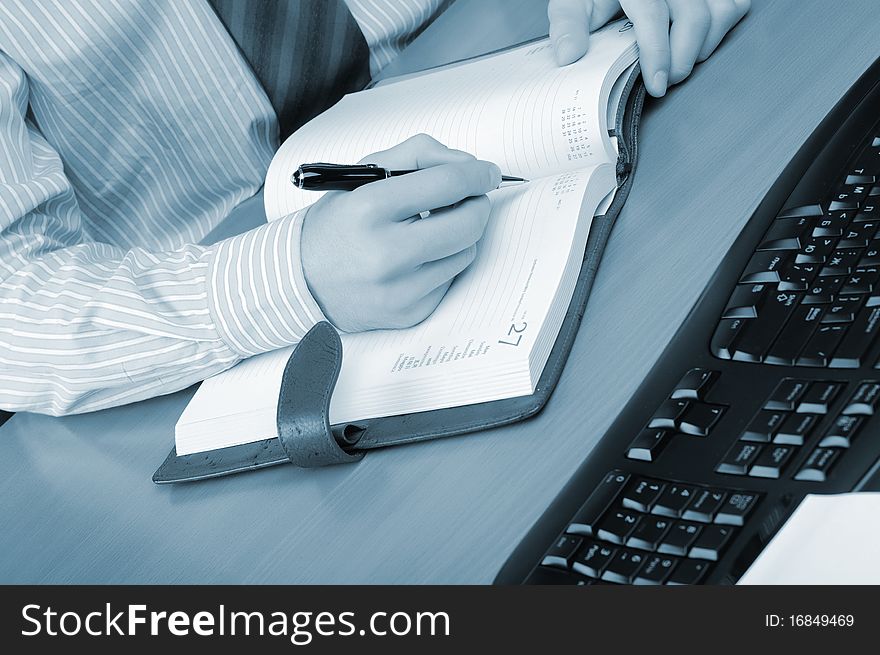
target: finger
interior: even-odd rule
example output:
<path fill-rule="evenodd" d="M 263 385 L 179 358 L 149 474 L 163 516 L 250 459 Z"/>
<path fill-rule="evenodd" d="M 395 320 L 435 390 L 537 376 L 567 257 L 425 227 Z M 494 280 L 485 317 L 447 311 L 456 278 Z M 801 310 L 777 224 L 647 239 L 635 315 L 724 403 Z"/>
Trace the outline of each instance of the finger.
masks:
<path fill-rule="evenodd" d="M 581 58 L 589 49 L 590 32 L 597 29 L 619 14 L 621 10 L 619 0 L 550 0 L 548 7 L 548 16 L 550 20 L 550 35 L 558 65 L 567 65 Z"/>
<path fill-rule="evenodd" d="M 663 97 L 668 87 L 670 63 L 669 26 L 669 11 L 665 0 L 621 0 L 621 5 L 633 24 L 639 48 L 640 64 L 645 85 L 649 93 L 656 97 Z"/>
<path fill-rule="evenodd" d="M 501 181 L 501 170 L 493 163 L 475 159 L 456 163 L 446 163 L 418 170 L 410 174 L 391 178 L 362 186 L 348 194 L 348 199 L 360 208 L 360 214 L 382 222 L 405 220 L 423 211 L 452 205 L 466 198 L 483 195 L 498 187 Z"/>
<path fill-rule="evenodd" d="M 676 84 L 689 76 L 696 62 L 709 31 L 711 23 L 711 15 L 705 2 L 690 0 L 668 0 L 671 21 L 670 36 L 670 63 L 669 84 Z"/>
<path fill-rule="evenodd" d="M 417 276 L 419 280 L 418 286 L 424 290 L 423 296 L 429 295 L 438 288 L 449 285 L 455 278 L 469 267 L 475 259 L 477 254 L 477 246 L 474 244 L 459 252 L 442 259 L 424 264 L 418 271 Z"/>
<path fill-rule="evenodd" d="M 410 266 L 417 267 L 430 262 L 441 260 L 467 249 L 476 243 L 483 235 L 489 219 L 491 204 L 487 196 L 479 196 L 465 200 L 453 207 L 433 212 L 427 218 L 400 225 L 399 236 L 400 242 L 408 244 L 407 262 Z"/>
<path fill-rule="evenodd" d="M 711 25 L 698 57 L 698 61 L 704 61 L 715 51 L 725 36 L 749 11 L 751 4 L 750 0 L 707 0 L 708 7 L 711 15 Z"/>
<path fill-rule="evenodd" d="M 462 151 L 449 148 L 427 134 L 417 134 L 389 149 L 372 154 L 362 159 L 360 163 L 374 163 L 388 169 L 410 169 L 425 168 L 442 164 L 475 160 L 473 155 Z"/>
<path fill-rule="evenodd" d="M 550 23 L 550 38 L 554 48 L 557 64 L 562 67 L 579 59 L 586 53 L 589 43 L 590 18 L 593 10 L 593 0 L 550 0 L 548 7 L 548 16 Z"/>

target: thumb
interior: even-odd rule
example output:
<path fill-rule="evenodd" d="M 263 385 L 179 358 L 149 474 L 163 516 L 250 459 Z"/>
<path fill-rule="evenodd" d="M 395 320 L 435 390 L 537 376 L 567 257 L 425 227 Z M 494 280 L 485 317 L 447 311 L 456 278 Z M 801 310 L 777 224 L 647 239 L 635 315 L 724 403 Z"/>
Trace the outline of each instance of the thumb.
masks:
<path fill-rule="evenodd" d="M 373 163 L 389 169 L 395 169 L 404 170 L 429 168 L 437 165 L 467 162 L 476 159 L 473 155 L 462 151 L 449 148 L 427 134 L 418 134 L 389 149 L 371 154 L 362 159 L 360 163 Z"/>

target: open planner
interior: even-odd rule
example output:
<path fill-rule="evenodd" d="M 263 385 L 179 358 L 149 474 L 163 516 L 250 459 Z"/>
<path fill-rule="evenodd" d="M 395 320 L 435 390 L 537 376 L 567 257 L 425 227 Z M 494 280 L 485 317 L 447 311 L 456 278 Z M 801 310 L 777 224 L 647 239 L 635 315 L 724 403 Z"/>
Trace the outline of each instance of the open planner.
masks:
<path fill-rule="evenodd" d="M 346 97 L 288 138 L 274 158 L 267 174 L 264 196 L 268 221 L 291 215 L 319 199 L 320 193 L 297 189 L 289 178 L 301 163 L 316 161 L 351 163 L 424 132 L 445 144 L 497 163 L 504 173 L 525 178 L 528 182 L 490 192 L 491 214 L 474 263 L 456 279 L 432 316 L 413 328 L 340 335 L 342 356 L 326 419 L 342 446 L 363 449 L 470 431 L 520 419 L 540 409 L 558 377 L 576 331 L 605 240 L 628 189 L 635 144 L 627 144 L 627 127 L 634 140 L 643 91 L 635 92 L 637 48 L 631 24 L 620 20 L 593 34 L 588 55 L 572 65 L 557 68 L 548 39 L 395 80 Z M 294 347 L 255 356 L 203 382 L 176 424 L 175 449 L 154 478 L 158 482 L 206 477 L 272 463 L 285 460 L 276 444 L 287 420 L 280 404 L 285 376 L 308 376 L 313 372 L 292 370 Z M 209 451 L 217 456 L 213 470 L 194 470 L 195 454 Z M 244 461 L 246 454 L 262 443 L 263 462 Z M 637 95 L 637 111 L 626 112 Z M 598 228 L 595 216 L 607 218 Z M 443 220 L 429 215 L 419 220 Z"/>

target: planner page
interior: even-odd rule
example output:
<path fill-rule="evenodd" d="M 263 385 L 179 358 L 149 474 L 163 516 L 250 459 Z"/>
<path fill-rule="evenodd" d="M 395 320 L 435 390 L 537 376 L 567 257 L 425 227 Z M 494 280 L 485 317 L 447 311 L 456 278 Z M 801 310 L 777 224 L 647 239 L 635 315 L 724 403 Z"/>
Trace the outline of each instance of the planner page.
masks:
<path fill-rule="evenodd" d="M 638 56 L 631 24 L 620 20 L 593 34 L 587 56 L 569 66 L 557 67 L 549 39 L 347 96 L 289 137 L 275 155 L 266 177 L 265 198 L 267 218 L 274 221 L 316 201 L 321 194 L 295 188 L 289 178 L 300 164 L 314 162 L 354 163 L 371 153 L 389 148 L 418 133 L 427 133 L 448 146 L 497 163 L 504 173 L 529 179 L 616 160 L 617 154 L 608 136 L 607 111 L 613 85 Z"/>

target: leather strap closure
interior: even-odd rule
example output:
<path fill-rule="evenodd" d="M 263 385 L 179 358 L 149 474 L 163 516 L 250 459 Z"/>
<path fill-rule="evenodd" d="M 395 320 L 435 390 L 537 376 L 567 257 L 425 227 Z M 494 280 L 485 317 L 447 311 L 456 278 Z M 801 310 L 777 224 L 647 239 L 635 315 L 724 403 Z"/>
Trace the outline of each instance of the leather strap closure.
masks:
<path fill-rule="evenodd" d="M 284 369 L 277 412 L 278 439 L 292 464 L 302 467 L 314 467 L 356 462 L 363 457 L 363 451 L 348 452 L 342 448 L 331 430 L 329 419 L 330 400 L 340 372 L 342 360 L 342 343 L 335 329 L 324 320 L 310 329 L 293 351 Z M 342 441 L 347 446 L 352 445 Z"/>

